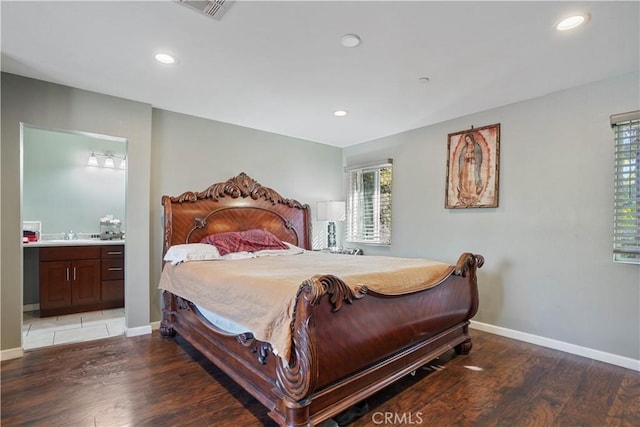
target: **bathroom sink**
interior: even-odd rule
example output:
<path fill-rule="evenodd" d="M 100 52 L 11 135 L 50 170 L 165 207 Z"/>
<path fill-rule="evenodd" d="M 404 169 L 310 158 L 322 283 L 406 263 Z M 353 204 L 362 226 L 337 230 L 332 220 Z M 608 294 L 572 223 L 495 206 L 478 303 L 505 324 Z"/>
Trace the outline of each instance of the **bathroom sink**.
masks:
<path fill-rule="evenodd" d="M 100 240 L 94 239 L 53 239 L 49 240 L 42 240 L 41 243 L 71 243 L 90 242 L 97 242 Z"/>
<path fill-rule="evenodd" d="M 49 245 L 54 246 L 70 246 L 93 245 L 109 245 L 120 244 L 124 243 L 124 240 L 111 240 L 89 239 L 73 239 L 69 240 L 65 239 L 54 239 L 48 240 L 41 240 L 37 242 L 32 242 L 40 246 L 45 246 Z"/>

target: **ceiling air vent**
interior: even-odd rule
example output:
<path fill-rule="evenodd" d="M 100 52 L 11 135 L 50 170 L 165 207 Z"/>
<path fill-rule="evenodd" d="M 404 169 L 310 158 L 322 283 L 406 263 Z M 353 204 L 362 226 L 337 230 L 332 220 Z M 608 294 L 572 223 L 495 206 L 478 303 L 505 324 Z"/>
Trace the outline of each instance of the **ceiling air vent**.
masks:
<path fill-rule="evenodd" d="M 177 0 L 178 3 L 188 7 L 201 13 L 219 20 L 234 1 L 222 0 L 203 1 L 193 0 Z"/>

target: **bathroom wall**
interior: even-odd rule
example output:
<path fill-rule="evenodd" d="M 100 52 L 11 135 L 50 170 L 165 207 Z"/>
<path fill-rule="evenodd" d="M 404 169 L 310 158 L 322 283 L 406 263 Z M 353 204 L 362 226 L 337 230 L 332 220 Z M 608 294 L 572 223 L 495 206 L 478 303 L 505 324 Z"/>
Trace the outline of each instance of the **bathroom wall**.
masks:
<path fill-rule="evenodd" d="M 119 168 L 120 160 L 115 158 L 115 168 L 96 167 L 87 165 L 90 152 L 103 153 L 109 152 L 114 155 L 122 157 L 126 154 L 126 143 L 94 137 L 84 134 L 61 132 L 24 126 L 23 131 L 23 185 L 22 216 L 24 221 L 42 221 L 42 233 L 62 233 L 70 231 L 85 233 L 100 233 L 99 219 L 108 213 L 123 221 L 123 230 L 125 230 L 125 170 Z"/>

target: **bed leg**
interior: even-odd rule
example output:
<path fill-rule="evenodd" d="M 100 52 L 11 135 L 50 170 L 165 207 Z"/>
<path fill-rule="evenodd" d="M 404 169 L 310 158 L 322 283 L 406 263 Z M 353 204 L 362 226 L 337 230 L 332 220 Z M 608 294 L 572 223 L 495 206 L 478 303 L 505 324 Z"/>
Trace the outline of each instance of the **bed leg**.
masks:
<path fill-rule="evenodd" d="M 170 337 L 175 337 L 177 333 L 176 332 L 173 328 L 169 326 L 163 321 L 162 320 L 159 329 L 160 334 L 165 337 L 172 338 Z"/>
<path fill-rule="evenodd" d="M 457 355 L 465 355 L 469 354 L 472 348 L 472 344 L 471 339 L 469 335 L 469 323 L 468 321 L 463 324 L 463 336 L 466 337 L 466 340 L 455 346 L 454 349 Z"/>
<path fill-rule="evenodd" d="M 285 410 L 285 426 L 290 427 L 310 427 L 312 426 L 309 415 L 310 400 L 294 401 L 284 398 Z"/>
<path fill-rule="evenodd" d="M 176 337 L 176 332 L 171 325 L 173 324 L 173 317 L 172 313 L 176 312 L 176 303 L 175 299 L 171 293 L 164 291 L 163 294 L 164 305 L 162 310 L 162 314 L 163 318 L 160 324 L 159 331 L 162 336 L 167 337 Z"/>
<path fill-rule="evenodd" d="M 472 342 L 470 337 L 463 342 L 455 346 L 454 349 L 457 355 L 466 355 L 470 353 L 472 346 Z"/>

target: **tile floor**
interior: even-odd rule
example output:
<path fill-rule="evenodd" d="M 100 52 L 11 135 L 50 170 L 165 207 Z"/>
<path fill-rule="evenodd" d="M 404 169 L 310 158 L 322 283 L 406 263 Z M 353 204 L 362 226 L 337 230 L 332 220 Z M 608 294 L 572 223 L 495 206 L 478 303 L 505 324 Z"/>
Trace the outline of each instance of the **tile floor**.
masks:
<path fill-rule="evenodd" d="M 124 308 L 96 311 L 69 315 L 40 318 L 39 311 L 23 312 L 23 348 L 26 350 L 61 344 L 86 341 L 115 336 L 124 334 L 125 320 Z"/>

